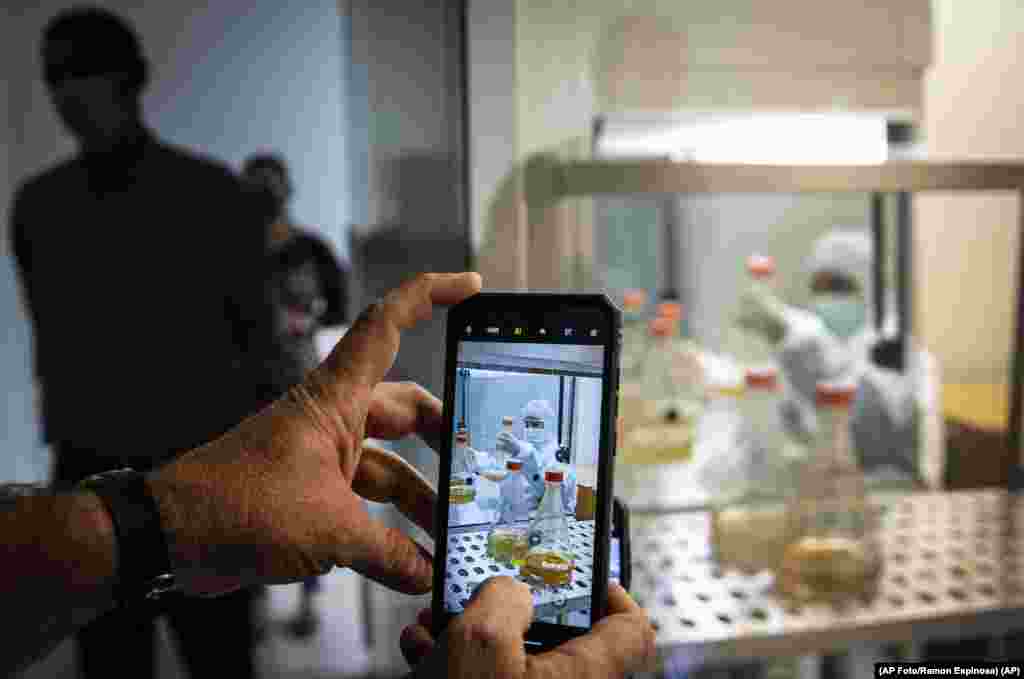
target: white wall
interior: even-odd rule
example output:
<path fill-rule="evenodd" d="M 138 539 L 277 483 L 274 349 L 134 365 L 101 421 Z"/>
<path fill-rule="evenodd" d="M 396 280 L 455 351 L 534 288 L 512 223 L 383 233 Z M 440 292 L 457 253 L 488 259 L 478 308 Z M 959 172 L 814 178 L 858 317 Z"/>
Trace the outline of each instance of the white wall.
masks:
<path fill-rule="evenodd" d="M 246 155 L 260 149 L 281 151 L 292 166 L 296 188 L 293 209 L 298 220 L 320 229 L 347 258 L 347 225 L 349 221 L 349 194 L 343 130 L 345 125 L 342 20 L 333 1 L 317 0 L 287 7 L 279 3 L 227 0 L 220 2 L 138 3 L 120 0 L 102 2 L 135 23 L 152 66 L 152 82 L 143 102 L 148 121 L 166 140 L 199 149 L 238 167 Z M 22 138 L 16 167 L 20 174 L 41 169 L 73 148 L 51 109 L 39 74 L 38 39 L 42 26 L 55 12 L 70 3 L 49 0 L 25 11 L 20 21 L 16 63 L 21 64 L 14 83 L 22 111 Z"/>
<path fill-rule="evenodd" d="M 49 461 L 40 443 L 35 418 L 30 370 L 29 331 L 21 312 L 15 277 L 9 254 L 9 243 L 5 232 L 0 242 L 0 316 L 4 321 L 0 328 L 0 374 L 3 378 L 0 418 L 0 481 L 36 481 L 46 477 Z M 0 24 L 0 217 L 7 214 L 11 195 L 15 149 L 18 134 L 12 114 L 15 102 L 12 96 L 12 78 L 16 62 L 13 57 L 17 31 L 11 10 L 4 10 L 5 15 Z"/>
<path fill-rule="evenodd" d="M 347 31 L 334 0 L 320 0 L 288 5 L 267 1 L 224 0 L 217 2 L 138 3 L 127 0 L 100 2 L 134 22 L 151 63 L 151 84 L 143 101 L 148 121 L 164 139 L 208 153 L 238 168 L 245 156 L 254 151 L 271 149 L 283 153 L 290 164 L 296 188 L 293 210 L 297 220 L 321 231 L 342 258 L 348 258 L 348 229 L 351 207 L 345 138 L 346 120 Z M 0 316 L 3 320 L 0 349 L 0 372 L 5 379 L 4 448 L 27 452 L 22 456 L 0 455 L 0 479 L 46 476 L 46 455 L 39 445 L 28 370 L 30 333 L 17 294 L 7 246 L 7 193 L 13 183 L 74 151 L 73 143 L 59 125 L 40 78 L 38 43 L 42 27 L 53 14 L 72 3 L 45 0 L 0 23 L 0 68 L 5 70 L 0 97 L 11 119 L 0 113 L 0 147 L 10 152 L 10 167 L 0 164 L 0 207 L 4 216 L 0 277 Z"/>

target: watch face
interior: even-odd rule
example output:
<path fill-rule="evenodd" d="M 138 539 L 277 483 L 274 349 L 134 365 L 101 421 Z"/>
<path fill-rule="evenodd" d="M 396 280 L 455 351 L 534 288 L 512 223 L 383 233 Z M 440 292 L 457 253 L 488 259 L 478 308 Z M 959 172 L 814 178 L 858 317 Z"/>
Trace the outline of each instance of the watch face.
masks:
<path fill-rule="evenodd" d="M 175 577 L 172 572 L 155 577 L 150 584 L 150 588 L 144 597 L 149 600 L 154 600 L 167 593 L 173 592 L 179 590 Z"/>

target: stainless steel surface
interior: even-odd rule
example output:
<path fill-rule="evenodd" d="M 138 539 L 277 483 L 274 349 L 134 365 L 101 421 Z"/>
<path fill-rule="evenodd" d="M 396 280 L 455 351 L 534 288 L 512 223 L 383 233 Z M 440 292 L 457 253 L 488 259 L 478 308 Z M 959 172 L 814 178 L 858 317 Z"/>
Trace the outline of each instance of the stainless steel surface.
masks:
<path fill-rule="evenodd" d="M 446 571 L 446 600 L 451 601 L 459 612 L 466 605 L 471 594 L 487 578 L 498 575 L 518 576 L 518 568 L 494 561 L 487 554 L 487 528 L 474 527 L 467 529 L 452 529 L 449 538 L 448 556 L 449 560 Z M 534 601 L 536 617 L 556 616 L 577 611 L 589 613 L 593 557 L 594 521 L 578 521 L 569 517 L 570 538 L 568 548 L 576 558 L 575 569 L 571 583 L 561 587 L 550 587 L 531 585 Z"/>
<path fill-rule="evenodd" d="M 999 633 L 1024 624 L 1024 511 L 1001 490 L 964 493 L 925 493 L 889 496 L 879 500 L 884 508 L 881 533 L 885 566 L 877 596 L 840 608 L 822 604 L 790 609 L 775 593 L 772 574 L 765 572 L 753 575 L 715 568 L 708 542 L 708 514 L 701 512 L 663 516 L 633 515 L 633 592 L 648 611 L 657 629 L 658 646 L 663 657 L 684 653 L 692 663 L 716 658 L 806 654 L 844 648 L 858 641 L 906 640 Z"/>
<path fill-rule="evenodd" d="M 527 166 L 527 202 L 532 207 L 550 205 L 565 197 L 604 194 L 714 193 L 807 192 L 980 191 L 1020 191 L 1024 186 L 1024 163 L 996 163 L 925 161 L 892 161 L 879 164 L 851 165 L 782 165 L 675 162 L 664 160 L 593 160 L 562 162 L 552 156 L 540 155 L 533 157 Z"/>

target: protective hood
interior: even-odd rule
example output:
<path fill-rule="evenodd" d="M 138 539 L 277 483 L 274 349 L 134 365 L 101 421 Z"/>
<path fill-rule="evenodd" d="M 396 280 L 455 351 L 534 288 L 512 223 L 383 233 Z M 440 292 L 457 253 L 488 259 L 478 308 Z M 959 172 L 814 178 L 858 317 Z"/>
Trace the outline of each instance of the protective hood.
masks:
<path fill-rule="evenodd" d="M 874 310 L 873 245 L 871 237 L 864 227 L 839 227 L 831 230 L 817 240 L 807 261 L 808 286 L 815 274 L 826 271 L 845 276 L 853 280 L 861 291 L 863 306 L 855 315 L 863 316 L 863 324 L 857 331 L 830 329 L 848 343 L 867 349 L 874 341 L 876 334 L 874 323 Z M 895 327 L 892 303 L 887 301 L 886 308 L 885 331 Z M 844 318 L 852 314 L 843 313 Z"/>
<path fill-rule="evenodd" d="M 873 251 L 872 240 L 865 229 L 853 227 L 845 227 L 832 229 L 816 241 L 806 267 L 809 279 L 818 273 L 826 271 L 841 274 L 854 280 L 862 292 L 865 302 L 870 305 L 873 301 L 873 278 L 872 273 Z"/>
<path fill-rule="evenodd" d="M 544 419 L 555 416 L 554 411 L 549 401 L 540 399 L 530 401 L 524 406 L 521 417 L 526 418 L 530 417 L 540 419 Z"/>

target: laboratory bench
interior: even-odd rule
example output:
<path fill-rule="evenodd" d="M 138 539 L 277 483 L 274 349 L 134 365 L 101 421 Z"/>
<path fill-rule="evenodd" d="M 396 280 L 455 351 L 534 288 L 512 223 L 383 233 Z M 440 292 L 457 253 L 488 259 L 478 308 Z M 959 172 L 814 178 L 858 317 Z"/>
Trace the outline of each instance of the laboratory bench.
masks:
<path fill-rule="evenodd" d="M 771 574 L 752 575 L 717 568 L 710 554 L 708 498 L 680 490 L 697 486 L 684 466 L 644 478 L 626 479 L 617 471 L 617 493 L 635 498 L 630 506 L 633 565 L 632 589 L 657 627 L 657 644 L 662 660 L 679 660 L 689 668 L 733 659 L 834 653 L 857 644 L 1000 636 L 1024 625 L 1024 502 L 1005 489 L 1024 479 L 1024 459 L 1020 458 L 1024 397 L 1024 249 L 1019 250 L 1011 371 L 1006 384 L 946 387 L 943 398 L 947 437 L 947 486 L 968 485 L 953 492 L 899 492 L 872 496 L 882 507 L 880 530 L 884 569 L 877 594 L 841 608 L 820 604 L 788 609 L 774 593 Z M 590 252 L 577 253 L 578 245 L 592 236 L 582 200 L 600 196 L 656 198 L 663 195 L 864 193 L 872 196 L 872 229 L 881 240 L 886 193 L 895 196 L 897 298 L 903 342 L 911 338 L 912 196 L 921 193 L 1011 193 L 1024 203 L 1024 162 L 986 163 L 924 158 L 865 165 L 777 165 L 680 162 L 667 159 L 614 159 L 546 153 L 530 157 L 525 168 L 530 284 L 558 289 L 588 284 L 583 273 L 593 270 Z M 1017 228 L 1024 231 L 1024 210 L 1019 210 Z M 875 275 L 880 278 L 884 268 L 878 262 Z"/>
<path fill-rule="evenodd" d="M 573 616 L 566 621 L 584 626 L 589 624 L 593 559 L 594 521 L 569 518 L 569 544 L 565 546 L 575 557 L 573 576 L 568 584 L 558 587 L 531 585 L 536 617 L 541 619 Z M 450 529 L 448 551 L 449 563 L 446 572 L 446 597 L 455 610 L 461 611 L 467 603 L 472 592 L 489 577 L 503 575 L 519 578 L 518 567 L 496 561 L 487 554 L 488 524 Z"/>
<path fill-rule="evenodd" d="M 878 494 L 871 498 L 881 509 L 880 536 L 884 565 L 876 593 L 843 606 L 820 604 L 789 606 L 775 593 L 771 573 L 748 574 L 715 566 L 709 543 L 709 514 L 704 511 L 632 514 L 633 568 L 632 593 L 647 610 L 656 629 L 659 655 L 663 661 L 681 653 L 689 666 L 739 659 L 833 653 L 860 642 L 894 642 L 1004 635 L 1024 625 L 1024 503 L 1001 489 L 950 493 L 934 492 Z"/>

